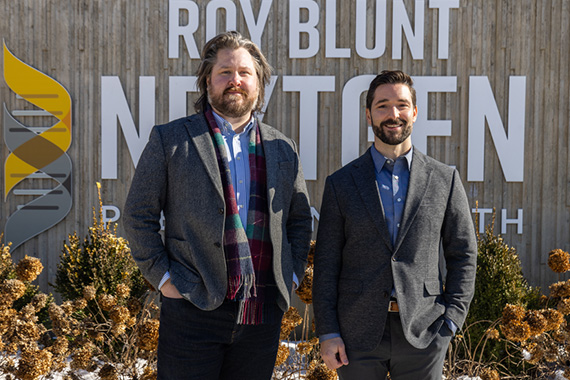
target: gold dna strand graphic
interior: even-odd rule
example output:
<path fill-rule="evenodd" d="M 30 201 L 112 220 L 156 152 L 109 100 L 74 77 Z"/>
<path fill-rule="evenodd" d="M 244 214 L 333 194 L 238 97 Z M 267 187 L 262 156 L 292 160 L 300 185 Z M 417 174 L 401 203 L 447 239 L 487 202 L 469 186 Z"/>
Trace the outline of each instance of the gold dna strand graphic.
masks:
<path fill-rule="evenodd" d="M 10 193 L 16 196 L 38 196 L 30 202 L 19 206 L 9 217 L 5 225 L 4 236 L 5 243 L 12 242 L 12 250 L 26 241 L 52 227 L 64 218 L 70 211 L 72 204 L 72 188 L 71 184 L 72 162 L 66 152 L 71 143 L 71 97 L 65 88 L 59 83 L 45 74 L 24 63 L 11 53 L 4 42 L 3 46 L 4 78 L 7 84 L 19 99 L 23 99 L 39 108 L 32 110 L 15 110 L 10 113 L 4 102 L 3 117 L 4 141 L 10 152 L 4 164 L 4 203 Z M 17 185 L 27 179 L 53 179 L 58 183 L 55 188 L 43 189 L 15 189 Z M 28 117 L 53 116 L 58 120 L 54 125 L 45 127 L 30 127 L 21 123 L 15 116 Z"/>

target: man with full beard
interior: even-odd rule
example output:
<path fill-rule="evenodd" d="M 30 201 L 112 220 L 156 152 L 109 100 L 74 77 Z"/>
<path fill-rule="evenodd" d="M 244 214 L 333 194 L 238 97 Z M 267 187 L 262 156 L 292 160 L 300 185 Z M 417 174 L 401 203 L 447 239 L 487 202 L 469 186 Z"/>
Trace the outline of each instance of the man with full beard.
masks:
<path fill-rule="evenodd" d="M 473 295 L 476 267 L 476 239 L 466 194 L 457 171 L 423 154 L 412 146 L 411 135 L 417 116 L 416 96 L 411 77 L 400 71 L 384 71 L 371 82 L 366 101 L 366 117 L 375 134 L 374 144 L 366 153 L 327 178 L 321 206 L 314 266 L 313 300 L 316 327 L 321 343 L 321 354 L 327 366 L 337 371 L 341 380 L 371 379 L 384 380 L 389 372 L 392 380 L 441 379 L 445 353 L 452 336 L 463 324 Z"/>
<path fill-rule="evenodd" d="M 197 114 L 154 127 L 147 145 L 138 163 L 124 210 L 125 226 L 131 245 L 132 254 L 146 279 L 162 293 L 158 354 L 158 379 L 254 379 L 267 380 L 271 378 L 277 352 L 282 314 L 289 308 L 293 280 L 299 282 L 304 274 L 311 235 L 311 215 L 307 191 L 295 143 L 273 128 L 258 121 L 256 113 L 262 110 L 265 87 L 270 79 L 271 69 L 258 46 L 235 31 L 217 35 L 205 45 L 198 71 L 198 84 L 201 94 L 195 105 Z M 159 233 L 162 211 L 165 217 L 164 244 Z"/>

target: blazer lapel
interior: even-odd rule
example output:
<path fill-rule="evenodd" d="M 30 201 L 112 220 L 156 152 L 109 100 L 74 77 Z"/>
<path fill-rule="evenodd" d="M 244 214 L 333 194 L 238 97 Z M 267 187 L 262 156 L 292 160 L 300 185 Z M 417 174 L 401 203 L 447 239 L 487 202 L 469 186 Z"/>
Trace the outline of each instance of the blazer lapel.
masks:
<path fill-rule="evenodd" d="M 421 202 L 427 191 L 430 179 L 432 168 L 426 164 L 423 155 L 416 150 L 414 150 L 412 162 L 412 166 L 410 170 L 410 176 L 406 200 L 401 221 L 401 226 L 395 244 L 395 250 L 398 250 L 414 219 L 419 209 Z"/>
<path fill-rule="evenodd" d="M 205 167 L 208 174 L 220 196 L 220 197 L 224 198 L 221 178 L 214 145 L 212 139 L 207 123 L 203 115 L 200 115 L 191 121 L 189 119 L 185 124 L 186 128 L 197 151 L 202 163 Z"/>
<path fill-rule="evenodd" d="M 364 207 L 370 215 L 376 226 L 383 241 L 390 250 L 393 249 L 388 229 L 386 222 L 376 179 L 374 164 L 369 150 L 353 163 L 354 167 L 354 171 L 352 171 L 352 175 L 364 204 Z"/>

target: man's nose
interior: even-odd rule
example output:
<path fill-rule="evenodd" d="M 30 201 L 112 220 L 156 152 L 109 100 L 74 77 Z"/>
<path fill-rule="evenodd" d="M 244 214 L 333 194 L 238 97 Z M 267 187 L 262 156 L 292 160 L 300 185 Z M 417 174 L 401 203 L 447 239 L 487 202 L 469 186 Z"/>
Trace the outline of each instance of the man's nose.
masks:
<path fill-rule="evenodd" d="M 395 119 L 399 117 L 399 113 L 400 113 L 397 107 L 394 106 L 389 108 L 389 116 L 390 116 Z"/>
<path fill-rule="evenodd" d="M 238 72 L 234 72 L 230 77 L 230 84 L 231 84 L 237 87 L 241 86 L 241 77 L 239 73 Z"/>

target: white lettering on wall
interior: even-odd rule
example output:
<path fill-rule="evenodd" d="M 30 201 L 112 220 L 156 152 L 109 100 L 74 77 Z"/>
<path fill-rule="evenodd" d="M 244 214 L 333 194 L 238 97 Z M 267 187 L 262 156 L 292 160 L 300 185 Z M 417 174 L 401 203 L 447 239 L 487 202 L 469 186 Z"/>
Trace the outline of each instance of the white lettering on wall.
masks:
<path fill-rule="evenodd" d="M 336 0 L 326 0 L 326 8 L 325 31 L 326 29 L 325 56 L 328 58 L 349 58 L 351 54 L 351 50 L 348 48 L 337 48 L 336 43 L 336 35 L 338 23 L 336 18 L 337 4 Z"/>
<path fill-rule="evenodd" d="M 357 0 L 356 7 L 356 39 L 355 44 L 356 52 L 360 57 L 368 59 L 375 59 L 380 57 L 384 54 L 386 47 L 386 16 L 387 12 L 386 7 L 386 0 L 376 0 L 375 27 L 375 31 L 374 38 L 368 38 L 366 32 L 368 28 L 367 17 L 369 10 L 367 6 L 367 0 Z M 372 40 L 374 41 L 374 47 L 370 49 L 367 46 L 367 42 Z"/>
<path fill-rule="evenodd" d="M 335 76 L 285 76 L 283 79 L 283 92 L 300 92 L 299 107 L 300 140 L 299 147 L 299 152 L 304 174 L 306 180 L 317 180 L 317 145 L 318 115 L 319 111 L 318 96 L 318 92 L 333 92 L 335 89 Z"/>
<path fill-rule="evenodd" d="M 427 154 L 427 136 L 452 136 L 451 128 L 452 124 L 451 120 L 428 120 L 428 113 L 429 108 L 428 103 L 428 94 L 431 92 L 456 92 L 457 86 L 457 77 L 432 77 L 423 76 L 419 77 L 413 77 L 416 93 L 418 112 L 418 116 L 413 128 L 412 139 L 413 144 L 422 152 Z"/>
<path fill-rule="evenodd" d="M 375 77 L 375 75 L 361 75 L 352 78 L 346 82 L 343 89 L 342 96 L 341 141 L 341 159 L 342 165 L 345 165 L 360 155 L 359 148 L 360 143 L 359 136 L 360 125 L 363 113 L 361 113 L 361 105 L 360 98 L 362 93 L 368 90 L 370 83 Z"/>
<path fill-rule="evenodd" d="M 526 77 L 514 76 L 509 79 L 508 133 L 505 131 L 488 78 L 487 76 L 470 77 L 469 97 L 468 146 L 468 181 L 484 181 L 485 145 L 485 121 L 487 121 L 506 182 L 522 182 L 524 177 L 524 153 Z"/>
<path fill-rule="evenodd" d="M 451 8 L 459 8 L 459 0 L 430 0 L 429 5 L 430 8 L 438 8 L 438 59 L 448 59 L 449 55 L 449 35 L 450 13 Z"/>
<path fill-rule="evenodd" d="M 522 234 L 523 228 L 523 209 L 518 209 L 517 212 L 517 218 L 515 219 L 508 219 L 507 216 L 507 210 L 502 208 L 501 213 L 501 234 L 506 234 L 507 232 L 507 224 L 516 224 L 517 226 L 517 234 Z"/>
<path fill-rule="evenodd" d="M 424 8 L 425 4 L 424 0 L 415 0 L 415 32 L 413 31 L 403 0 L 394 0 L 393 5 L 392 38 L 392 59 L 402 59 L 402 51 L 403 47 L 402 40 L 402 30 L 406 36 L 411 54 L 413 59 L 423 59 L 424 35 Z"/>
<path fill-rule="evenodd" d="M 316 27 L 319 21 L 319 6 L 315 1 L 309 0 L 290 0 L 289 7 L 290 11 L 289 40 L 289 58 L 307 58 L 315 56 L 319 50 L 319 32 Z M 308 46 L 305 48 L 301 48 L 301 33 L 308 33 Z M 307 9 L 309 17 L 306 23 L 301 23 L 301 9 Z"/>
<path fill-rule="evenodd" d="M 117 76 L 102 76 L 101 81 L 101 162 L 103 179 L 117 179 L 117 168 L 118 132 L 117 123 L 119 122 L 129 150 L 134 165 L 136 165 L 148 140 L 152 128 L 155 123 L 155 106 L 156 102 L 155 95 L 156 89 L 154 76 L 139 76 L 139 127 L 137 131 L 127 100 L 121 85 L 120 80 Z"/>
<path fill-rule="evenodd" d="M 197 5 L 194 1 L 184 0 L 169 0 L 169 7 L 168 52 L 168 58 L 179 58 L 179 41 L 181 36 L 185 43 L 188 52 L 191 58 L 200 58 L 200 54 L 197 47 L 193 34 L 198 30 L 199 24 L 199 10 Z M 187 12 L 188 18 L 188 23 L 185 25 L 180 25 L 180 14 L 181 10 Z"/>
<path fill-rule="evenodd" d="M 212 0 L 208 2 L 206 9 L 206 41 L 208 41 L 214 37 L 220 32 L 234 30 L 236 30 L 237 13 L 235 4 L 229 0 Z M 224 29 L 218 32 L 217 15 L 219 9 L 224 9 L 226 25 Z"/>
<path fill-rule="evenodd" d="M 244 17 L 250 33 L 250 38 L 256 45 L 261 46 L 261 40 L 264 29 L 268 19 L 270 9 L 272 4 L 272 0 L 263 0 L 261 3 L 258 15 L 257 22 L 255 19 L 254 14 L 251 3 L 251 0 L 240 0 L 240 2 Z"/>
<path fill-rule="evenodd" d="M 188 115 L 187 94 L 189 92 L 197 92 L 196 84 L 197 78 L 196 76 L 173 76 L 169 78 L 169 121 L 171 121 Z"/>

